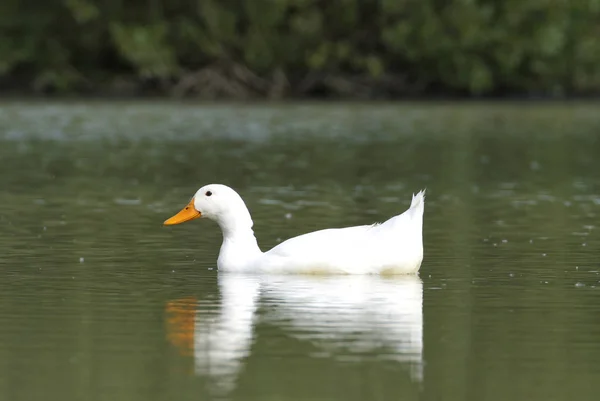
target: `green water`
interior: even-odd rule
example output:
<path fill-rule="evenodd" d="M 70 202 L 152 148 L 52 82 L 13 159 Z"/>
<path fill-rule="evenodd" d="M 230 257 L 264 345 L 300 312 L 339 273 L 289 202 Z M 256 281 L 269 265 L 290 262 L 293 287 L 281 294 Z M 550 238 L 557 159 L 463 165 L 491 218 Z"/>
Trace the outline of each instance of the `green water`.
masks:
<path fill-rule="evenodd" d="M 600 112 L 597 104 L 327 105 L 201 105 L 166 103 L 0 103 L 0 400 L 250 400 L 597 400 L 600 388 Z M 166 228 L 161 223 L 184 206 L 197 188 L 211 181 L 236 187 L 251 209 L 260 246 L 264 250 L 291 236 L 317 229 L 381 221 L 406 209 L 412 193 L 427 187 L 424 227 L 425 256 L 419 277 L 264 277 L 218 274 L 215 266 L 221 237 L 216 224 L 203 220 Z"/>

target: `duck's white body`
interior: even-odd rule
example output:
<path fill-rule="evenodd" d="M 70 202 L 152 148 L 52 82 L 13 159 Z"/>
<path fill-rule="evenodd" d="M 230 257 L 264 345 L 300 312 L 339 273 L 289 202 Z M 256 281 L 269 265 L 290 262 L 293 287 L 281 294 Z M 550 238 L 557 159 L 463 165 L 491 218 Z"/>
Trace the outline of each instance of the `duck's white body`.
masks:
<path fill-rule="evenodd" d="M 205 217 L 216 220 L 224 234 L 217 265 L 221 271 L 280 273 L 394 274 L 412 274 L 418 272 L 423 258 L 422 229 L 424 206 L 424 190 L 413 196 L 410 207 L 405 212 L 379 224 L 320 230 L 289 239 L 263 253 L 259 248 L 252 229 L 253 223 L 246 205 L 238 194 L 231 188 L 218 184 L 211 184 L 200 189 L 187 207 L 178 214 L 165 222 L 166 225 L 176 224 L 199 217 Z"/>

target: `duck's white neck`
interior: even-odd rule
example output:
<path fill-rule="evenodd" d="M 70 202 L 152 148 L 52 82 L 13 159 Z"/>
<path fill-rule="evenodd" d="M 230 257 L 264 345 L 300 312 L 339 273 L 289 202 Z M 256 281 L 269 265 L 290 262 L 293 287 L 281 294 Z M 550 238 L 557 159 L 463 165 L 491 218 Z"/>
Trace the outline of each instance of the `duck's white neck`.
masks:
<path fill-rule="evenodd" d="M 235 271 L 242 271 L 250 269 L 253 264 L 262 253 L 258 245 L 252 228 L 253 224 L 249 211 L 244 207 L 229 211 L 227 214 L 221 215 L 217 221 L 221 229 L 223 236 L 223 242 L 220 251 L 218 261 L 218 266 L 219 270 Z"/>

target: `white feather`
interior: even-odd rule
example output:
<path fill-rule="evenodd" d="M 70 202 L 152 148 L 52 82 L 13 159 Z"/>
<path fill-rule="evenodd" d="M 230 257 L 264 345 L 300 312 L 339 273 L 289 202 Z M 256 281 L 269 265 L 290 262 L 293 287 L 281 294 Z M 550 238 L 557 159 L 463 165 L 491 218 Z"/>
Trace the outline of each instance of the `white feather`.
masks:
<path fill-rule="evenodd" d="M 218 269 L 225 271 L 262 272 L 271 273 L 309 273 L 370 274 L 413 274 L 418 272 L 423 258 L 422 227 L 423 221 L 425 191 L 421 191 L 412 197 L 411 205 L 405 212 L 379 224 L 320 230 L 289 239 L 264 253 L 260 251 L 252 229 L 252 222 L 249 211 L 240 196 L 231 188 L 218 184 L 212 184 L 199 189 L 194 198 L 194 207 L 205 217 L 215 220 L 220 226 L 223 233 L 223 241 L 218 260 Z"/>

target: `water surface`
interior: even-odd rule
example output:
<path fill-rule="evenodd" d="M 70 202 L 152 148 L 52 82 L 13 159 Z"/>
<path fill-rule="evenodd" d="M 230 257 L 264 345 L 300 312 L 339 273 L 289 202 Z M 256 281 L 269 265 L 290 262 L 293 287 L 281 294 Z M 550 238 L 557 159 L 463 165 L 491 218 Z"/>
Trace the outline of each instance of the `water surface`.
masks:
<path fill-rule="evenodd" d="M 160 103 L 51 103 L 11 102 L 0 106 L 0 400 L 164 400 L 168 399 L 295 400 L 508 400 L 596 400 L 600 374 L 600 234 L 600 114 L 595 104 L 329 105 L 211 105 Z M 215 264 L 221 237 L 215 224 L 204 220 L 167 228 L 160 223 L 184 206 L 197 188 L 211 181 L 235 186 L 251 209 L 260 246 L 265 250 L 285 239 L 312 230 L 381 221 L 406 209 L 414 192 L 427 187 L 424 232 L 425 256 L 419 277 L 264 277 L 218 274 Z"/>

